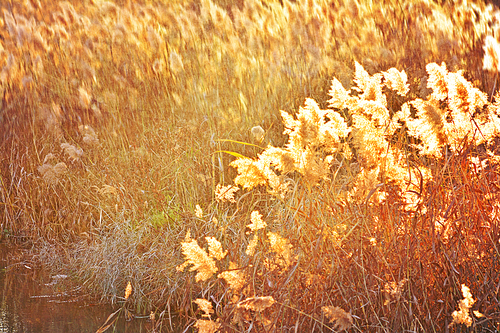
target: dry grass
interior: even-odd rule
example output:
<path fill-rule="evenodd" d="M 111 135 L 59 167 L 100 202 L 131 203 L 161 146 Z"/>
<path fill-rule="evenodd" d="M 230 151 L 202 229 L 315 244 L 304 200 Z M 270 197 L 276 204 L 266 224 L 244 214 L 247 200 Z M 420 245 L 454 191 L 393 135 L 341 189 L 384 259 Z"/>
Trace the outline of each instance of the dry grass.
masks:
<path fill-rule="evenodd" d="M 2 238 L 14 242 L 35 244 L 35 258 L 56 270 L 70 272 L 74 281 L 104 300 L 122 304 L 125 313 L 152 314 L 152 321 L 165 328 L 173 315 L 188 325 L 195 324 L 200 332 L 227 331 L 395 331 L 492 330 L 497 328 L 499 270 L 498 131 L 498 12 L 478 1 L 458 4 L 423 1 L 265 1 L 83 1 L 46 2 L 29 0 L 2 4 L 0 52 L 0 87 L 2 95 L 0 114 L 0 194 Z M 124 296 L 129 282 L 133 292 Z"/>

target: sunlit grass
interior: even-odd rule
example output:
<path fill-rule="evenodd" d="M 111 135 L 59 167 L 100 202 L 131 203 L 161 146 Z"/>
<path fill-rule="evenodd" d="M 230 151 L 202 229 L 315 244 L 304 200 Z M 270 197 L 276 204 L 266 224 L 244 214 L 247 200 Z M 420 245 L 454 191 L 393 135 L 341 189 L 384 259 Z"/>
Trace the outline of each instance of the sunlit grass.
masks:
<path fill-rule="evenodd" d="M 187 324 L 196 316 L 199 331 L 263 329 L 276 330 L 294 326 L 298 331 L 354 329 L 364 331 L 443 331 L 452 321 L 477 329 L 493 327 L 498 271 L 497 125 L 497 25 L 494 8 L 479 2 L 458 4 L 419 1 L 207 1 L 91 1 L 47 2 L 30 0 L 1 4 L 0 85 L 2 96 L 0 115 L 0 194 L 2 237 L 14 243 L 29 240 L 36 246 L 33 251 L 46 266 L 70 271 L 74 281 L 104 300 L 119 303 L 129 281 L 134 289 L 126 300 L 127 312 L 177 314 Z M 465 284 L 479 301 L 460 304 Z M 161 325 L 167 315 L 153 320 Z"/>

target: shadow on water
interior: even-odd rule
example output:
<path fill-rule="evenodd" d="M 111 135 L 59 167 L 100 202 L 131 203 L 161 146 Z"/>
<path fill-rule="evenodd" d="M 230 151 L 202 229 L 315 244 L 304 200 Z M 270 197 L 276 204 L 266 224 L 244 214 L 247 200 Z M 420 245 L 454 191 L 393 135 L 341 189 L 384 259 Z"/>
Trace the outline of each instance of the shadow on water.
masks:
<path fill-rule="evenodd" d="M 116 311 L 119 307 L 102 304 L 93 304 L 81 291 L 79 287 L 68 288 L 67 275 L 41 276 L 41 272 L 36 272 L 30 264 L 25 262 L 8 265 L 6 248 L 0 245 L 0 332 L 17 333 L 46 333 L 88 332 L 95 333 L 105 323 L 109 315 Z M 105 331 L 108 332 L 127 333 L 152 332 L 171 332 L 164 327 L 154 330 L 152 321 L 146 315 L 126 321 L 122 310 L 117 321 Z"/>

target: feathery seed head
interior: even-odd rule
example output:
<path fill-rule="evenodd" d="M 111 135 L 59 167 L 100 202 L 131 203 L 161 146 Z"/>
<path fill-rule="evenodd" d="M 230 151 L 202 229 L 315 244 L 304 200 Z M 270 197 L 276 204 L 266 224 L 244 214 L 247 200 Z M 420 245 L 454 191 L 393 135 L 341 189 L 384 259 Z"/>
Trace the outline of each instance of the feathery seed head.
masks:
<path fill-rule="evenodd" d="M 246 276 L 238 267 L 235 263 L 231 262 L 230 262 L 229 266 L 229 270 L 223 272 L 219 274 L 218 273 L 218 278 L 221 278 L 225 280 L 228 284 L 230 288 L 233 292 L 238 292 L 242 290 L 245 285 L 246 281 Z"/>
<path fill-rule="evenodd" d="M 214 274 L 218 271 L 216 264 L 213 258 L 208 255 L 198 244 L 196 240 L 188 238 L 189 232 L 186 236 L 186 241 L 181 242 L 182 252 L 186 258 L 186 261 L 181 265 L 176 268 L 179 271 L 183 271 L 187 266 L 192 265 L 189 271 L 198 271 L 195 277 L 196 282 L 208 280 Z"/>
<path fill-rule="evenodd" d="M 132 286 L 130 281 L 129 281 L 126 287 L 125 292 L 125 297 L 123 297 L 127 300 L 130 296 L 132 292 Z"/>
<path fill-rule="evenodd" d="M 198 298 L 193 302 L 196 303 L 201 311 L 205 313 L 201 316 L 205 317 L 210 318 L 211 314 L 215 313 L 214 312 L 211 302 L 205 299 L 202 299 Z"/>
<path fill-rule="evenodd" d="M 162 60 L 164 59 L 157 58 L 153 63 L 152 68 L 154 73 L 158 75 L 163 72 L 163 71 L 165 67 L 165 62 Z"/>
<path fill-rule="evenodd" d="M 486 36 L 484 43 L 484 48 L 485 54 L 483 60 L 483 69 L 494 72 L 500 72 L 500 44 L 495 37 L 491 36 Z"/>
<path fill-rule="evenodd" d="M 258 312 L 261 312 L 267 308 L 273 305 L 275 302 L 274 298 L 272 296 L 268 296 L 260 297 L 254 296 L 256 297 L 251 297 L 241 301 L 235 306 L 238 308 L 242 308 L 246 310 L 250 310 Z"/>
<path fill-rule="evenodd" d="M 83 142 L 84 142 L 89 145 L 96 145 L 100 142 L 95 131 L 90 125 L 79 125 L 78 127 L 79 131 L 83 136 Z"/>
<path fill-rule="evenodd" d="M 59 3 L 59 5 L 63 11 L 63 15 L 68 26 L 76 23 L 79 21 L 79 16 L 76 12 L 72 4 L 67 1 L 66 1 Z"/>
<path fill-rule="evenodd" d="M 257 186 L 262 185 L 266 185 L 273 172 L 265 163 L 259 160 L 254 160 L 246 157 L 244 158 L 239 158 L 231 162 L 229 165 L 237 169 L 238 175 L 234 180 L 235 184 L 242 186 L 242 187 L 250 189 Z M 277 176 L 274 174 L 275 178 Z"/>
<path fill-rule="evenodd" d="M 234 197 L 235 193 L 240 189 L 238 187 L 233 185 L 223 186 L 221 184 L 217 184 L 215 191 L 215 197 L 217 202 L 223 202 L 228 201 L 233 203 L 237 203 Z"/>
<path fill-rule="evenodd" d="M 198 203 L 195 208 L 195 216 L 200 219 L 204 218 L 203 217 L 203 212 L 201 207 Z"/>
<path fill-rule="evenodd" d="M 395 68 L 390 68 L 389 70 L 383 73 L 385 81 L 386 86 L 391 89 L 396 91 L 399 95 L 404 96 L 409 92 L 409 84 L 407 84 L 407 76 L 404 70 L 400 72 Z"/>
<path fill-rule="evenodd" d="M 257 234 L 254 234 L 248 244 L 245 253 L 249 256 L 253 256 L 255 252 L 256 246 L 257 248 L 259 238 L 258 238 Z"/>
<path fill-rule="evenodd" d="M 57 158 L 56 157 L 54 154 L 50 153 L 48 153 L 45 157 L 43 162 L 44 164 L 53 160 Z"/>
<path fill-rule="evenodd" d="M 76 147 L 68 143 L 63 143 L 59 146 L 61 146 L 67 156 L 73 161 L 75 161 L 80 160 L 80 159 L 83 155 L 83 150 Z"/>
<path fill-rule="evenodd" d="M 250 219 L 252 223 L 246 226 L 252 231 L 256 231 L 262 229 L 263 229 L 268 225 L 262 220 L 262 216 L 258 211 L 254 211 L 251 213 L 251 217 Z"/>
<path fill-rule="evenodd" d="M 385 96 L 382 91 L 382 81 L 383 75 L 380 73 L 375 74 L 371 77 L 368 73 L 363 67 L 362 65 L 355 61 L 355 68 L 354 81 L 356 85 L 355 89 L 359 90 L 361 93 L 360 98 L 365 100 L 378 102 L 385 107 L 387 106 L 387 101 Z"/>
<path fill-rule="evenodd" d="M 340 331 L 346 330 L 350 328 L 353 323 L 353 319 L 351 315 L 341 308 L 340 307 L 326 306 L 322 306 L 322 310 L 324 314 L 329 320 L 331 322 L 335 322 L 334 327 L 335 330 Z"/>
<path fill-rule="evenodd" d="M 456 324 L 464 324 L 469 328 L 472 324 L 472 319 L 470 316 L 470 309 L 475 302 L 473 298 L 469 288 L 464 284 L 461 285 L 462 293 L 464 298 L 459 302 L 459 310 L 452 313 L 453 321 L 449 326 Z"/>
<path fill-rule="evenodd" d="M 435 63 L 430 63 L 426 65 L 426 69 L 428 74 L 427 87 L 433 90 L 432 98 L 436 100 L 441 101 L 445 100 L 448 96 L 448 90 L 447 85 L 446 78 L 448 71 L 444 62 L 440 66 Z"/>
<path fill-rule="evenodd" d="M 223 251 L 222 245 L 221 244 L 216 238 L 212 237 L 205 237 L 206 240 L 208 244 L 209 254 L 210 257 L 219 260 L 221 260 L 227 255 L 228 251 Z"/>
<path fill-rule="evenodd" d="M 441 155 L 441 148 L 443 144 L 447 143 L 447 138 L 444 131 L 445 118 L 446 116 L 443 110 L 440 109 L 437 102 L 432 100 L 426 101 L 420 99 L 411 100 L 411 105 L 417 109 L 416 118 L 414 119 L 410 117 L 403 118 L 406 123 L 410 135 L 421 139 L 421 143 L 417 147 L 421 154 L 433 156 L 439 158 Z"/>
<path fill-rule="evenodd" d="M 328 99 L 329 105 L 330 107 L 339 109 L 343 109 L 345 105 L 346 100 L 350 98 L 349 93 L 343 86 L 341 82 L 335 78 L 332 80 L 332 84 L 331 87 L 329 91 L 329 96 L 330 94 L 331 98 L 329 101 Z"/>
<path fill-rule="evenodd" d="M 87 88 L 83 86 L 82 86 L 78 89 L 79 95 L 80 106 L 85 109 L 87 109 L 90 107 L 91 101 L 91 96 Z"/>
<path fill-rule="evenodd" d="M 184 65 L 183 60 L 181 55 L 180 55 L 176 52 L 172 50 L 169 54 L 169 62 L 170 68 L 174 74 L 180 74 L 184 69 Z"/>
<path fill-rule="evenodd" d="M 201 319 L 199 319 L 195 322 L 194 327 L 197 328 L 199 333 L 214 333 L 218 332 L 219 329 L 221 325 L 222 324 L 217 321 L 207 320 Z"/>
<path fill-rule="evenodd" d="M 295 164 L 294 153 L 286 149 L 286 150 L 279 148 L 269 146 L 260 156 L 260 158 L 268 163 L 284 174 L 291 172 L 295 169 Z"/>
<path fill-rule="evenodd" d="M 99 5 L 99 9 L 101 13 L 101 15 L 106 16 L 116 17 L 118 14 L 119 8 L 113 2 L 109 1 L 97 1 L 95 2 Z"/>
<path fill-rule="evenodd" d="M 38 170 L 45 182 L 50 185 L 54 185 L 57 184 L 61 176 L 65 174 L 67 170 L 67 167 L 65 163 L 61 162 L 60 162 L 53 166 L 50 164 L 44 162 L 44 164 L 43 165 L 38 167 Z M 45 157 L 47 158 L 50 154 Z"/>
<path fill-rule="evenodd" d="M 251 128 L 251 132 L 253 136 L 258 142 L 262 142 L 263 141 L 265 136 L 265 132 L 263 128 L 260 126 L 255 126 Z"/>
<path fill-rule="evenodd" d="M 280 236 L 278 233 L 268 232 L 267 234 L 271 248 L 271 251 L 276 253 L 277 258 L 276 263 L 284 268 L 287 268 L 291 266 L 293 257 L 292 254 L 292 246 L 287 239 Z"/>

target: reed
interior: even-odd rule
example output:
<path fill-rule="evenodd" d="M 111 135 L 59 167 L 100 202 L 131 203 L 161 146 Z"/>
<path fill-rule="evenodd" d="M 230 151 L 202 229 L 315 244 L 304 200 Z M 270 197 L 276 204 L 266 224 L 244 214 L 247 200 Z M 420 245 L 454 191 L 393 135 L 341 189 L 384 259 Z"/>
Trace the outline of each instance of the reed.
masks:
<path fill-rule="evenodd" d="M 474 323 L 469 311 L 474 304 L 469 288 L 462 284 L 463 300 L 459 302 L 459 310 L 452 313 L 452 322 L 444 315 L 445 308 L 436 309 L 434 287 L 443 281 L 453 286 L 465 274 L 480 274 L 478 266 L 497 264 L 497 216 L 484 215 L 485 200 L 459 191 L 464 187 L 479 189 L 490 200 L 497 195 L 486 189 L 481 174 L 487 164 L 491 171 L 496 169 L 496 144 L 499 121 L 496 102 L 490 103 L 484 94 L 463 77 L 461 72 L 448 72 L 445 65 L 429 64 L 427 85 L 432 91 L 424 101 L 420 98 L 401 100 L 399 110 L 386 108 L 392 89 L 403 98 L 409 90 L 405 73 L 392 68 L 385 73 L 370 75 L 356 62 L 355 85 L 349 92 L 334 78 L 330 92 L 330 109 L 321 110 L 315 100 L 307 99 L 295 117 L 283 111 L 284 133 L 288 139 L 282 148 L 269 145 L 256 158 L 240 157 L 230 164 L 238 171 L 234 183 L 247 190 L 255 191 L 261 188 L 277 201 L 268 211 L 274 223 L 264 222 L 259 211 L 252 211 L 245 236 L 248 247 L 230 248 L 230 262 L 221 261 L 205 279 L 213 279 L 215 271 L 224 270 L 216 277 L 226 281 L 229 292 L 206 291 L 219 302 L 227 302 L 229 319 L 221 312 L 219 325 L 229 330 L 236 321 L 240 330 L 252 324 L 267 330 L 293 325 L 303 317 L 303 326 L 313 330 L 320 319 L 319 307 L 337 330 L 345 330 L 353 326 L 359 329 L 396 330 L 400 327 L 419 327 L 423 331 L 462 324 L 469 328 Z M 251 295 L 267 295 L 291 307 L 271 310 L 265 321 L 249 316 L 244 324 L 232 309 L 237 308 L 240 300 Z M 478 330 L 491 325 L 479 310 L 474 310 Z M 204 261 L 183 253 L 198 275 L 204 272 L 197 267 Z M 482 250 L 456 249 L 471 241 Z M 225 276 L 238 271 L 238 287 Z M 354 318 L 337 305 L 360 311 Z M 475 182 L 465 179 L 472 164 Z M 349 172 L 342 178 L 335 177 L 346 168 Z M 443 268 L 434 272 L 425 264 Z M 470 258 L 470 250 L 476 252 L 476 257 Z M 424 324 L 425 315 L 433 320 Z M 478 283 L 473 279 L 467 279 L 467 283 Z M 481 212 L 481 220 L 473 212 Z"/>

